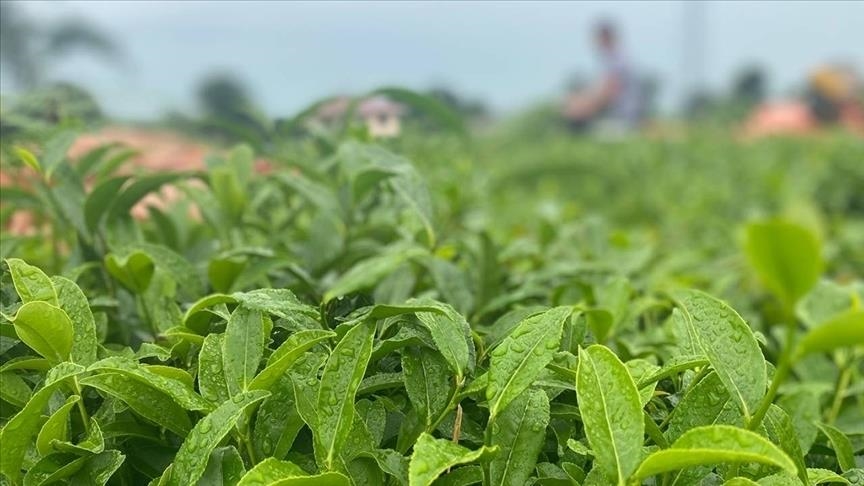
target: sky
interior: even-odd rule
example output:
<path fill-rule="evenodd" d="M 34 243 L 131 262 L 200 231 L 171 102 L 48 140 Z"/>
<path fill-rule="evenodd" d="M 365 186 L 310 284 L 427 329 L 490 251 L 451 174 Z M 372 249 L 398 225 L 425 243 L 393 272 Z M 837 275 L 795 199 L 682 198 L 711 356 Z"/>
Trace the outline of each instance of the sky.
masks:
<path fill-rule="evenodd" d="M 773 95 L 780 96 L 803 82 L 808 70 L 821 63 L 840 60 L 851 64 L 864 73 L 864 2 L 686 2 L 680 1 L 646 2 L 326 2 L 316 3 L 259 1 L 74 1 L 60 2 L 29 1 L 18 5 L 33 22 L 48 23 L 67 16 L 85 19 L 116 39 L 126 55 L 123 66 L 107 65 L 80 52 L 51 66 L 50 77 L 78 82 L 94 92 L 108 114 L 127 119 L 155 119 L 170 110 L 195 111 L 194 87 L 206 74 L 218 71 L 233 72 L 248 86 L 258 104 L 271 116 L 287 116 L 321 98 L 342 93 L 361 93 L 387 84 L 418 89 L 441 85 L 482 100 L 499 113 L 517 110 L 561 95 L 568 78 L 575 73 L 595 74 L 599 67 L 590 38 L 591 26 L 600 18 L 613 20 L 622 32 L 625 51 L 638 70 L 661 81 L 661 105 L 668 110 L 679 105 L 688 87 L 700 81 L 713 90 L 727 89 L 734 74 L 746 65 L 757 64 L 767 69 Z"/>

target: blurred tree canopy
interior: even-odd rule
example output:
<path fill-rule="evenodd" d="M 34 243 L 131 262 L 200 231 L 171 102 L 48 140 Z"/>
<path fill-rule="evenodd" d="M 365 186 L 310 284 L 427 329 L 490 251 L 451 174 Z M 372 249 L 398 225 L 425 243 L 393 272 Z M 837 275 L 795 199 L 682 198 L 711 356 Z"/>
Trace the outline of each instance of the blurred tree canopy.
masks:
<path fill-rule="evenodd" d="M 18 89 L 33 89 L 45 83 L 49 64 L 75 51 L 82 51 L 98 55 L 112 62 L 121 61 L 121 52 L 115 41 L 106 34 L 95 27 L 79 19 L 64 18 L 50 25 L 44 25 L 31 22 L 16 4 L 9 2 L 0 2 L 0 63 Z"/>

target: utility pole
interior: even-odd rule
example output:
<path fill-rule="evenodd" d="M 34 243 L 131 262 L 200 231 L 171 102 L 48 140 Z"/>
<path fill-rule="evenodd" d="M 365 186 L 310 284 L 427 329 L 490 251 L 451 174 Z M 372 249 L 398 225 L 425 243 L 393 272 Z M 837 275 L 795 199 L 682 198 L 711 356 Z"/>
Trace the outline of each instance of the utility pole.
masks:
<path fill-rule="evenodd" d="M 684 84 L 684 92 L 685 102 L 705 89 L 705 78 L 706 50 L 705 41 L 707 24 L 706 9 L 707 2 L 699 0 L 683 0 L 683 23 L 682 80 Z"/>

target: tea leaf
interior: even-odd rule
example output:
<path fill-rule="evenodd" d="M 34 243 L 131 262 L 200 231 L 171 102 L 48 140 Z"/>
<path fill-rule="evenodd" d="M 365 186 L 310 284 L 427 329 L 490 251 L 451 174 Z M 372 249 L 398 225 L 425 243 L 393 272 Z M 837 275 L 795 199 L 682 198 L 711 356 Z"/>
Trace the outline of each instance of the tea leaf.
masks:
<path fill-rule="evenodd" d="M 56 292 L 49 277 L 37 267 L 28 264 L 20 259 L 14 258 L 10 258 L 5 260 L 9 268 L 15 289 L 20 298 L 22 303 L 26 304 L 30 302 L 39 301 L 43 301 L 56 306 L 59 305 Z"/>
<path fill-rule="evenodd" d="M 323 302 L 328 302 L 337 297 L 370 287 L 384 277 L 394 271 L 405 262 L 413 258 L 427 254 L 424 250 L 413 247 L 397 249 L 363 260 L 343 274 L 330 288 L 324 295 Z"/>
<path fill-rule="evenodd" d="M 221 405 L 212 412 L 200 420 L 188 434 L 176 455 L 166 482 L 167 486 L 182 486 L 196 483 L 204 473 L 208 461 L 212 452 L 223 438 L 229 433 L 241 416 L 247 409 L 269 396 L 268 392 L 261 390 L 242 392 Z"/>
<path fill-rule="evenodd" d="M 12 482 L 16 482 L 21 476 L 22 464 L 29 446 L 39 431 L 43 421 L 42 414 L 52 395 L 65 379 L 73 377 L 83 372 L 83 367 L 69 363 L 61 363 L 50 371 L 42 388 L 35 392 L 24 408 L 12 417 L 0 431 L 0 472 L 8 477 Z"/>
<path fill-rule="evenodd" d="M 817 423 L 817 425 L 824 435 L 828 438 L 835 453 L 836 458 L 842 472 L 848 471 L 856 467 L 856 463 L 854 455 L 854 450 L 851 442 L 848 437 L 835 427 L 824 423 Z"/>
<path fill-rule="evenodd" d="M 721 301 L 704 293 L 690 290 L 676 293 L 690 333 L 707 357 L 718 376 L 740 407 L 745 417 L 749 419 L 751 412 L 755 410 L 766 391 L 767 379 L 764 358 L 757 342 L 750 328 L 737 313 Z"/>
<path fill-rule="evenodd" d="M 323 467 L 329 470 L 334 468 L 335 462 L 347 440 L 351 429 L 355 408 L 355 396 L 365 373 L 371 354 L 375 327 L 373 322 L 365 321 L 357 324 L 347 332 L 333 350 L 325 365 L 316 399 L 317 423 L 314 430 L 316 438 L 316 454 L 323 462 Z"/>
<path fill-rule="evenodd" d="M 23 163 L 32 169 L 38 172 L 42 173 L 42 168 L 37 157 L 33 153 L 26 149 L 21 147 L 13 147 L 13 151 Z"/>
<path fill-rule="evenodd" d="M 50 178 L 54 170 L 65 160 L 67 152 L 74 142 L 77 137 L 77 133 L 71 130 L 64 130 L 50 137 L 45 143 L 41 156 L 42 163 L 46 176 Z"/>
<path fill-rule="evenodd" d="M 52 441 L 66 441 L 68 437 L 68 422 L 69 414 L 72 408 L 80 399 L 78 395 L 73 395 L 66 399 L 65 403 L 53 413 L 43 425 L 37 436 L 36 445 L 38 451 L 40 455 L 45 456 L 53 452 L 52 447 Z"/>
<path fill-rule="evenodd" d="M 211 452 L 210 457 L 207 462 L 207 466 L 198 483 L 202 484 L 218 486 L 232 486 L 236 485 L 246 472 L 245 466 L 243 460 L 235 447 L 231 446 L 217 447 Z"/>
<path fill-rule="evenodd" d="M 794 462 L 781 450 L 760 435 L 744 429 L 723 425 L 715 425 L 695 428 L 686 432 L 667 449 L 652 453 L 640 464 L 633 476 L 637 478 L 645 478 L 665 472 L 701 465 L 714 465 L 726 463 L 758 463 L 779 468 L 794 475 L 796 470 Z"/>
<path fill-rule="evenodd" d="M 28 470 L 23 479 L 23 485 L 28 486 L 32 486 L 55 483 L 63 480 L 74 474 L 82 467 L 88 458 L 67 454 L 53 454 L 41 458 Z"/>
<path fill-rule="evenodd" d="M 748 260 L 765 286 L 773 292 L 790 308 L 814 286 L 822 272 L 823 264 L 821 253 L 821 245 L 817 237 L 808 229 L 791 223 L 780 221 L 766 221 L 747 224 L 744 247 Z"/>
<path fill-rule="evenodd" d="M 606 347 L 595 345 L 580 350 L 576 385 L 577 397 L 587 438 L 595 455 L 595 467 L 600 468 L 606 476 L 621 485 L 637 467 L 641 457 L 641 446 L 644 434 L 644 423 L 638 391 L 632 378 L 623 363 Z"/>
<path fill-rule="evenodd" d="M 352 485 L 347 477 L 338 472 L 327 472 L 311 476 L 298 466 L 290 462 L 280 460 L 270 457 L 259 463 L 244 475 L 237 486 L 348 486 Z"/>
<path fill-rule="evenodd" d="M 437 349 L 447 361 L 459 381 L 469 370 L 473 369 L 472 362 L 474 351 L 470 335 L 470 327 L 466 320 L 449 305 L 423 300 L 412 300 L 408 304 L 433 305 L 438 308 L 441 312 L 417 312 L 417 317 L 421 324 L 428 329 Z"/>
<path fill-rule="evenodd" d="M 95 321 L 87 298 L 80 288 L 72 281 L 60 276 L 56 276 L 51 279 L 57 294 L 59 307 L 64 310 L 70 320 L 73 330 L 73 340 L 70 355 L 70 361 L 86 366 L 96 361 L 97 349 L 97 341 Z"/>
<path fill-rule="evenodd" d="M 491 484 L 520 486 L 526 484 L 533 471 L 545 440 L 546 431 L 550 418 L 549 401 L 544 391 L 529 388 L 507 406 L 498 418 L 492 430 L 491 445 L 500 449 L 490 463 L 489 467 Z"/>
<path fill-rule="evenodd" d="M 429 486 L 444 471 L 454 466 L 471 463 L 491 454 L 497 452 L 497 448 L 484 447 L 473 451 L 445 439 L 436 439 L 427 433 L 422 433 L 414 444 L 414 450 L 409 463 L 409 486 Z"/>
<path fill-rule="evenodd" d="M 103 217 L 110 208 L 113 201 L 117 196 L 121 188 L 130 178 L 129 176 L 117 176 L 103 181 L 93 188 L 86 198 L 83 206 L 85 225 L 91 233 L 96 233 L 103 218 Z"/>
<path fill-rule="evenodd" d="M 7 402 L 20 408 L 23 408 L 33 395 L 30 388 L 23 378 L 10 371 L 0 372 L 0 397 Z"/>
<path fill-rule="evenodd" d="M 427 430 L 432 426 L 448 404 L 451 393 L 449 379 L 449 368 L 446 361 L 437 352 L 424 348 L 416 348 L 403 353 L 401 358 L 402 374 L 405 390 L 416 412 Z"/>
<path fill-rule="evenodd" d="M 111 357 L 99 361 L 88 367 L 88 371 L 120 375 L 126 379 L 135 380 L 165 394 L 182 407 L 191 411 L 204 411 L 209 410 L 213 407 L 192 389 L 191 385 L 185 382 L 189 377 L 187 373 L 185 378 L 177 379 L 154 372 L 152 367 L 144 367 L 133 361 L 118 357 Z M 177 370 L 181 373 L 186 373 L 182 370 Z"/>
<path fill-rule="evenodd" d="M 231 395 L 228 389 L 225 377 L 222 352 L 224 338 L 224 334 L 210 334 L 205 337 L 199 353 L 198 385 L 200 393 L 205 399 L 218 404 L 227 400 Z"/>
<path fill-rule="evenodd" d="M 810 330 L 798 343 L 796 354 L 799 358 L 812 353 L 826 352 L 841 347 L 851 347 L 864 345 L 864 310 L 852 310 L 834 317 Z"/>
<path fill-rule="evenodd" d="M 716 373 L 712 371 L 690 389 L 672 412 L 665 435 L 670 441 L 674 441 L 687 431 L 700 426 L 718 424 L 744 426 L 743 417 L 737 403 L 731 396 Z"/>
<path fill-rule="evenodd" d="M 335 332 L 320 330 L 307 330 L 292 334 L 271 356 L 268 360 L 267 365 L 249 384 L 249 389 L 269 389 L 305 352 L 321 342 L 336 336 Z"/>
<path fill-rule="evenodd" d="M 491 354 L 489 378 L 485 396 L 489 402 L 490 422 L 514 399 L 528 387 L 552 359 L 559 347 L 564 322 L 573 311 L 568 307 L 557 307 L 540 314 L 526 318 L 511 333 Z"/>
<path fill-rule="evenodd" d="M 82 468 L 75 473 L 70 479 L 70 484 L 85 484 L 95 486 L 102 486 L 106 484 L 113 475 L 120 467 L 124 463 L 125 457 L 121 451 L 115 450 L 108 450 L 89 457 Z"/>
<path fill-rule="evenodd" d="M 790 417 L 783 409 L 776 405 L 772 404 L 769 409 L 765 417 L 764 424 L 769 438 L 783 450 L 794 462 L 798 472 L 798 476 L 805 484 L 808 482 L 807 475 L 807 471 L 803 454 Z"/>
<path fill-rule="evenodd" d="M 653 383 L 687 370 L 703 367 L 709 364 L 708 359 L 703 356 L 685 355 L 674 357 L 668 361 L 658 370 L 649 376 L 639 380 L 637 387 L 641 389 Z"/>
<path fill-rule="evenodd" d="M 68 360 L 73 345 L 74 335 L 73 326 L 68 316 L 62 309 L 45 301 L 31 301 L 21 306 L 12 321 L 16 332 L 22 341 L 42 356 L 55 363 Z"/>
<path fill-rule="evenodd" d="M 250 309 L 241 305 L 236 308 L 228 321 L 223 342 L 222 356 L 223 360 L 223 368 L 227 387 L 231 396 L 249 389 L 249 385 L 255 376 L 263 356 L 265 340 L 269 334 L 265 329 L 265 322 L 260 311 Z"/>
<path fill-rule="evenodd" d="M 169 430 L 182 437 L 186 435 L 192 427 L 189 417 L 184 409 L 165 393 L 142 382 L 119 373 L 111 372 L 104 372 L 81 378 L 80 383 L 97 389 L 124 402 L 139 415 Z"/>

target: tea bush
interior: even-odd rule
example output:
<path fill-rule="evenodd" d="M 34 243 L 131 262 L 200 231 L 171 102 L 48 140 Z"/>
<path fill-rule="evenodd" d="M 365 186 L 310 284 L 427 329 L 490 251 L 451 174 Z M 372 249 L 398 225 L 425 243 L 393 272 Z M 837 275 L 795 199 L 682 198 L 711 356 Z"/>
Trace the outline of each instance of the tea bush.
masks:
<path fill-rule="evenodd" d="M 24 183 L 2 189 L 4 223 L 16 211 L 30 211 L 31 234 L 3 234 L 0 298 L 0 470 L 3 484 L 229 485 L 720 485 L 864 484 L 864 287 L 863 148 L 853 140 L 769 141 L 746 146 L 729 140 L 637 141 L 608 144 L 556 138 L 533 140 L 406 137 L 383 147 L 348 133 L 344 139 L 304 141 L 267 152 L 274 169 L 256 173 L 251 149 L 241 146 L 209 159 L 206 171 L 159 173 L 119 170 L 132 153 L 113 146 L 100 147 L 74 162 L 63 157 L 72 137 L 60 133 L 34 153 L 19 147 L 3 167 Z M 129 209 L 166 185 L 182 196 L 133 219 Z"/>

